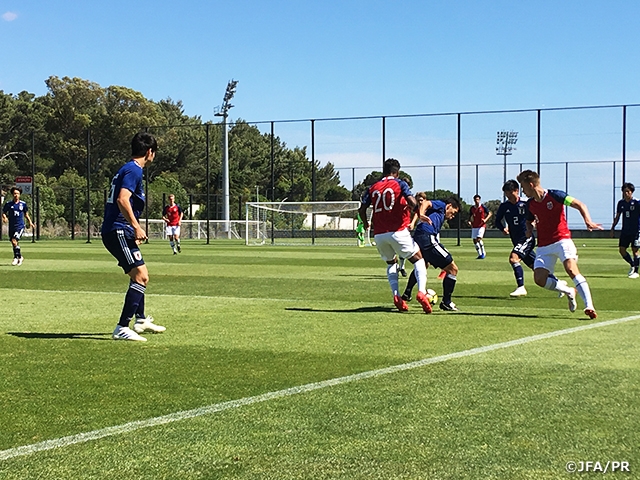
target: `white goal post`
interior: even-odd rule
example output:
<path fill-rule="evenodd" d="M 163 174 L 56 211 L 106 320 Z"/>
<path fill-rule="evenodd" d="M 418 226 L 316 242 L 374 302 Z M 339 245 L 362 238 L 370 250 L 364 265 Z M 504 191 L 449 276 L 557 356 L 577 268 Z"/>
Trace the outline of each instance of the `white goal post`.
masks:
<path fill-rule="evenodd" d="M 247 202 L 245 220 L 245 243 L 249 245 L 358 245 L 358 209 L 361 204 L 357 201 L 283 202 Z M 371 245 L 371 241 L 364 241 L 362 246 L 367 244 Z"/>

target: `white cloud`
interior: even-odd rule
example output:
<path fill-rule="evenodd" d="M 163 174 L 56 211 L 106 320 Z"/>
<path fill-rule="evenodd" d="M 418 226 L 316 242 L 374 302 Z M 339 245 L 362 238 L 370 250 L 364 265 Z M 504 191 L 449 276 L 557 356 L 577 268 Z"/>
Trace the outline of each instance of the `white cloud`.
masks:
<path fill-rule="evenodd" d="M 10 22 L 15 20 L 18 16 L 16 13 L 12 12 L 7 12 L 2 15 L 2 18 L 6 21 Z"/>

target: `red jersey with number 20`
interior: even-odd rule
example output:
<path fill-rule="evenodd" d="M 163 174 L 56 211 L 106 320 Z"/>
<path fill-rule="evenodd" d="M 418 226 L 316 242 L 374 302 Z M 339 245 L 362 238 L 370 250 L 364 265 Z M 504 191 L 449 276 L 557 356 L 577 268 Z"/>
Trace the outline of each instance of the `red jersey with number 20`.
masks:
<path fill-rule="evenodd" d="M 547 190 L 540 203 L 531 198 L 527 202 L 528 213 L 526 218 L 531 221 L 535 220 L 538 240 L 538 246 L 546 246 L 554 243 L 562 239 L 571 238 L 571 234 L 567 224 L 564 206 L 570 205 L 574 198 L 562 191 L 558 190 Z"/>
<path fill-rule="evenodd" d="M 408 228 L 411 220 L 411 213 L 405 197 L 412 196 L 412 194 L 407 183 L 404 181 L 392 176 L 388 176 L 373 184 L 365 193 L 362 199 L 362 203 L 373 207 L 373 213 L 372 220 L 374 232 L 376 235 L 389 232 L 396 232 Z"/>

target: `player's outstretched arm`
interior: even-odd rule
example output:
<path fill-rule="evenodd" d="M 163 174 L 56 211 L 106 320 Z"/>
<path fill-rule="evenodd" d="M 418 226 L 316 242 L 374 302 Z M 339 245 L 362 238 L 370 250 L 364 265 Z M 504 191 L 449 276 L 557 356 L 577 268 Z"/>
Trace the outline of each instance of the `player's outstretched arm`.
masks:
<path fill-rule="evenodd" d="M 29 221 L 30 227 L 28 227 L 32 229 L 36 227 L 36 225 L 32 220 L 27 212 L 25 212 L 25 218 Z"/>
<path fill-rule="evenodd" d="M 587 207 L 584 203 L 577 199 L 573 198 L 571 202 L 570 206 L 578 210 L 583 218 L 586 226 L 589 231 L 596 230 L 604 230 L 601 224 L 594 223 L 591 218 Z"/>
<path fill-rule="evenodd" d="M 614 232 L 615 228 L 618 223 L 621 213 L 619 210 L 614 218 L 611 228 L 611 230 L 610 237 L 613 238 L 614 236 Z"/>
<path fill-rule="evenodd" d="M 487 225 L 488 225 L 489 220 L 492 216 L 493 215 L 491 211 L 488 211 L 488 215 L 487 216 L 484 220 L 484 224 Z"/>
<path fill-rule="evenodd" d="M 426 223 L 433 224 L 432 223 L 431 219 L 427 216 L 426 215 L 427 210 L 432 207 L 433 203 L 429 200 L 425 200 L 419 205 L 419 209 L 417 213 L 421 221 Z"/>

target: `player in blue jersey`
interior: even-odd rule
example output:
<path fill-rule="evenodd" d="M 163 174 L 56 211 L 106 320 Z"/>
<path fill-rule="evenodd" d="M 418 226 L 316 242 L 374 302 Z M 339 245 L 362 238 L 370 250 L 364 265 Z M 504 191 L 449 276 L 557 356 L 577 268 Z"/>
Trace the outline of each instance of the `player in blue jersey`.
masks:
<path fill-rule="evenodd" d="M 460 203 L 456 198 L 451 197 L 443 201 L 437 200 L 430 201 L 425 199 L 421 202 L 419 208 L 419 223 L 415 226 L 414 239 L 419 246 L 426 263 L 444 270 L 446 274 L 443 280 L 443 297 L 439 307 L 446 311 L 458 311 L 457 307 L 451 300 L 457 279 L 458 268 L 451 255 L 440 242 L 438 237 L 445 220 L 451 220 L 460 210 Z M 413 287 L 417 282 L 414 272 L 412 272 L 402 297 L 410 300 Z"/>
<path fill-rule="evenodd" d="M 640 260 L 638 255 L 638 251 L 640 246 L 640 201 L 632 196 L 636 188 L 632 183 L 626 182 L 622 187 L 623 198 L 617 203 L 616 214 L 611 229 L 611 239 L 614 235 L 615 227 L 622 215 L 622 228 L 619 241 L 619 252 L 623 259 L 631 266 L 628 275 L 629 278 L 638 278 L 640 275 L 638 271 Z M 626 249 L 631 245 L 633 260 Z"/>
<path fill-rule="evenodd" d="M 520 261 L 532 270 L 536 255 L 534 250 L 535 246 L 535 236 L 527 237 L 527 226 L 526 222 L 527 216 L 527 202 L 522 200 L 519 195 L 519 184 L 514 180 L 509 180 L 503 185 L 502 189 L 507 200 L 500 205 L 496 214 L 495 227 L 502 231 L 504 235 L 509 235 L 513 245 L 509 260 L 513 270 L 517 285 L 517 289 L 509 294 L 513 297 L 526 296 L 527 292 L 524 284 L 524 272 Z M 565 296 L 560 291 L 559 296 Z"/>
<path fill-rule="evenodd" d="M 3 212 L 2 216 L 3 222 L 8 222 L 8 230 L 9 236 L 13 249 L 14 257 L 11 265 L 18 266 L 23 264 L 23 258 L 19 241 L 25 230 L 25 217 L 29 222 L 31 228 L 35 227 L 28 213 L 28 208 L 27 203 L 19 199 L 23 189 L 13 186 L 10 191 L 14 199 L 6 203 L 3 207 Z"/>
<path fill-rule="evenodd" d="M 102 241 L 106 248 L 118 261 L 119 265 L 130 278 L 129 286 L 120 319 L 112 335 L 113 340 L 147 341 L 140 333 L 147 331 L 158 333 L 165 331 L 165 327 L 153 324 L 153 318 L 144 314 L 145 289 L 150 277 L 138 245 L 147 239 L 146 233 L 138 221 L 145 204 L 145 197 L 143 189 L 143 168 L 154 160 L 157 148 L 156 139 L 149 133 L 137 133 L 132 140 L 132 159 L 120 168 L 112 180 L 109 195 L 105 209 L 104 221 L 102 227 Z M 133 329 L 129 328 L 130 322 L 135 318 Z"/>

